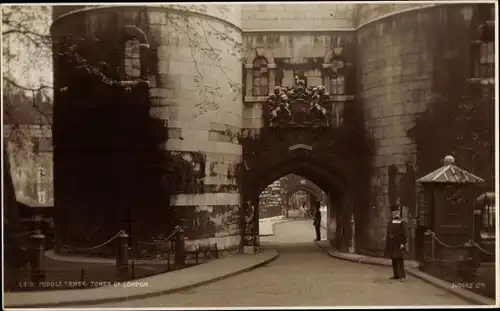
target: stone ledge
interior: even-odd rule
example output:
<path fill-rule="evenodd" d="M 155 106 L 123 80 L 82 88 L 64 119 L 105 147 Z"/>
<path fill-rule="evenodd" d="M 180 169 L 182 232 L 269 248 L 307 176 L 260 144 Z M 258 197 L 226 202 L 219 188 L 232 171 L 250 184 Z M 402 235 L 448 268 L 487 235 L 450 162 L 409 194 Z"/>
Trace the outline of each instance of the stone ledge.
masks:
<path fill-rule="evenodd" d="M 186 9 L 177 8 L 172 6 L 156 5 L 148 5 L 148 10 L 152 11 L 169 12 L 169 11 L 181 15 L 195 16 L 196 17 L 209 19 L 215 21 L 225 24 L 242 34 L 243 32 L 241 26 L 234 23 L 231 20 L 222 18 L 222 17 L 207 12 L 197 11 Z M 60 15 L 53 20 L 50 26 L 50 30 L 54 27 L 56 23 L 66 18 L 79 13 L 85 13 L 93 11 L 112 10 L 116 9 L 118 6 L 106 5 L 89 5 L 78 9 L 72 10 Z M 132 6 L 123 5 L 118 8 L 129 7 L 134 7 Z"/>
<path fill-rule="evenodd" d="M 259 219 L 259 222 L 269 222 L 276 221 L 284 219 L 284 216 L 274 216 L 276 217 L 264 218 Z"/>
<path fill-rule="evenodd" d="M 171 196 L 170 200 L 171 206 L 216 206 L 225 205 L 238 206 L 240 205 L 241 197 L 239 193 L 206 193 L 204 194 L 176 194 Z"/>
<path fill-rule="evenodd" d="M 355 100 L 355 96 L 353 95 L 330 95 L 330 100 L 336 102 L 354 101 Z"/>
<path fill-rule="evenodd" d="M 274 217 L 261 219 L 259 219 L 259 236 L 273 236 L 274 234 L 274 226 L 277 224 L 290 221 L 293 219 L 285 219 L 284 216 L 278 216 Z M 268 226 L 267 230 L 263 230 L 263 229 L 260 225 L 262 224 Z"/>
<path fill-rule="evenodd" d="M 267 102 L 268 96 L 245 96 L 244 98 L 244 102 L 246 103 L 263 102 Z"/>
<path fill-rule="evenodd" d="M 340 102 L 353 101 L 356 99 L 355 95 L 330 95 L 330 101 L 335 102 Z M 245 96 L 244 98 L 244 102 L 247 103 L 262 103 L 267 102 L 268 97 L 266 96 Z"/>
<path fill-rule="evenodd" d="M 277 28 L 264 28 L 260 29 L 256 28 L 243 28 L 243 35 L 252 35 L 260 33 L 297 33 L 301 34 L 308 33 L 306 34 L 313 33 L 320 33 L 343 32 L 354 32 L 358 29 L 350 27 L 342 28 L 338 27 L 338 28 L 332 27 L 334 28 L 324 28 L 320 29 L 316 28 L 315 29 L 307 28 L 293 29 L 285 28 L 281 29 Z M 256 19 L 251 21 L 257 21 Z"/>
<path fill-rule="evenodd" d="M 418 270 L 420 263 L 413 261 L 405 261 L 406 272 L 411 275 L 439 288 L 457 296 L 471 303 L 478 305 L 496 305 L 494 300 L 471 292 L 460 288 L 453 288 L 451 284 Z M 330 246 L 327 241 L 315 241 L 315 243 L 331 257 L 343 260 L 357 263 L 368 264 L 379 266 L 392 266 L 391 259 L 373 257 L 357 254 L 343 253 Z"/>

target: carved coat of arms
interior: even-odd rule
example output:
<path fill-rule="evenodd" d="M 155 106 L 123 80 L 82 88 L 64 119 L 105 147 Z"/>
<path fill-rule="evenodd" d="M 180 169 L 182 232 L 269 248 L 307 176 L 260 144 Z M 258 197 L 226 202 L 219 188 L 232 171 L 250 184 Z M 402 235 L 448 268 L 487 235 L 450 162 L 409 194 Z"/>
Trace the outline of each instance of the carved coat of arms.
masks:
<path fill-rule="evenodd" d="M 271 127 L 329 127 L 329 113 L 325 107 L 329 102 L 329 96 L 324 86 L 306 86 L 305 81 L 296 76 L 296 85 L 285 87 L 279 86 L 275 87 L 273 91 L 268 98 L 268 102 L 270 110 L 269 119 L 269 123 Z"/>

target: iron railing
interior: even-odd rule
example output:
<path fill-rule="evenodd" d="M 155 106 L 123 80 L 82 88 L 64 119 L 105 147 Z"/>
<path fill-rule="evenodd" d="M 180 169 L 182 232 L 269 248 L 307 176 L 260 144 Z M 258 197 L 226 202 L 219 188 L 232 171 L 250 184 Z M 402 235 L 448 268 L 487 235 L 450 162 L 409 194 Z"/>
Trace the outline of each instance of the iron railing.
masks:
<path fill-rule="evenodd" d="M 65 245 L 61 245 L 64 249 L 75 254 L 93 254 L 96 250 L 108 246 L 117 240 L 119 247 L 115 248 L 116 256 L 116 263 L 109 260 L 100 260 L 70 261 L 54 259 L 45 256 L 45 237 L 38 231 L 21 233 L 24 235 L 32 234 L 32 240 L 29 246 L 30 259 L 29 266 L 23 268 L 19 271 L 9 273 L 10 277 L 5 282 L 5 291 L 56 290 L 111 286 L 125 282 L 200 264 L 219 258 L 219 252 L 217 243 L 207 245 L 185 246 L 183 232 L 178 226 L 168 237 L 159 240 L 145 241 L 139 241 L 140 244 L 155 248 L 155 256 L 132 260 L 128 256 L 128 252 L 117 254 L 124 251 L 119 245 L 128 245 L 128 237 L 124 231 L 120 231 L 105 241 L 94 246 L 82 248 Z M 175 236 L 179 247 L 167 247 L 158 252 L 161 246 L 169 246 Z"/>
<path fill-rule="evenodd" d="M 487 296 L 494 296 L 495 292 L 494 265 L 490 265 L 494 262 L 495 255 L 494 251 L 487 250 L 484 246 L 472 239 L 468 239 L 462 243 L 453 245 L 446 243 L 430 230 L 425 231 L 424 248 L 424 254 L 420 269 L 429 274 L 454 284 L 475 284 L 471 290 Z M 491 273 L 487 270 L 493 267 Z"/>

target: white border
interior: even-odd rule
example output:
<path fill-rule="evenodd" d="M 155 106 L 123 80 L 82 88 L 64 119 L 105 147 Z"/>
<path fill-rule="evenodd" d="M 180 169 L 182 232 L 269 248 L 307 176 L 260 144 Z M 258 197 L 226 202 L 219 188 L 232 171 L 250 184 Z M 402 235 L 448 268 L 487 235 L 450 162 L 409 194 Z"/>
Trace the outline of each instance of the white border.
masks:
<path fill-rule="evenodd" d="M 496 107 L 495 113 L 496 131 L 495 149 L 496 183 L 495 191 L 498 199 L 499 189 L 499 142 L 498 138 L 499 132 L 499 108 L 498 101 L 499 95 L 498 84 L 495 89 Z M 499 228 L 499 218 L 497 212 L 496 219 L 496 278 L 497 286 L 496 290 L 497 298 L 497 307 L 500 294 L 499 281 L 500 277 L 499 264 L 499 257 L 500 253 L 499 242 L 500 229 Z M 496 12 L 496 16 L 498 16 L 498 3 L 495 1 L 478 1 L 471 0 L 467 1 L 421 1 L 417 2 L 409 1 L 404 1 L 404 3 L 446 3 L 450 4 L 469 3 L 494 3 Z M 177 308 L 59 308 L 62 310 L 172 310 Z M 402 308 L 415 309 L 444 308 L 456 308 L 457 306 L 370 306 L 369 309 L 398 309 Z M 361 307 L 350 307 L 346 306 L 338 307 L 328 307 L 268 307 L 265 309 L 274 309 L 278 310 L 293 309 L 313 309 L 317 310 L 322 309 L 358 309 Z M 231 310 L 238 309 L 255 310 L 262 309 L 262 307 L 252 307 L 238 308 L 220 307 L 188 308 L 186 307 L 185 310 L 197 310 L 201 309 L 212 310 Z M 495 48 L 497 52 L 495 58 L 495 77 L 497 80 L 499 76 L 498 61 L 498 51 L 499 46 L 498 39 L 498 22 L 497 20 L 495 32 Z M 402 1 L 381 1 L 373 2 L 367 1 L 362 3 L 374 3 L 378 4 L 385 3 L 399 3 Z M 459 306 L 465 309 L 473 308 L 490 308 L 487 306 Z M 96 5 L 100 3 L 71 3 L 70 5 Z M 121 3 L 123 5 L 146 5 L 149 3 Z M 2 153 L 1 163 L 2 177 L 3 180 L 3 163 L 5 160 Z M 260 2 L 237 2 L 240 4 L 246 3 L 251 4 L 255 4 Z M 2 185 L 1 196 L 3 200 L 4 197 L 4 189 Z M 51 310 L 55 308 L 41 308 L 38 310 Z M 343 3 L 361 3 L 355 1 L 347 1 Z M 2 297 L 4 294 L 4 285 L 2 281 Z M 1 140 L 3 153 L 3 130 Z M 3 213 L 4 204 L 2 199 L 1 208 Z M 47 5 L 62 4 L 54 3 L 44 3 Z M 389 14 L 379 17 L 382 18 L 395 14 Z M 0 93 L 3 101 L 3 87 Z M 15 5 L 34 5 L 32 4 L 20 4 L 16 3 Z M 2 246 L 2 259 L 4 255 L 4 249 Z M 3 104 L 0 110 L 3 116 Z M 2 220 L 2 233 L 4 229 L 4 224 Z M 18 308 L 14 310 L 31 310 Z M 3 80 L 3 69 L 0 74 Z M 2 264 L 2 275 L 5 270 Z M 325 3 L 322 0 L 315 3 Z M 220 4 L 220 2 L 211 2 L 214 4 Z M 235 2 L 222 2 L 225 4 Z M 1 48 L 3 56 L 3 43 Z M 417 8 L 422 9 L 428 6 Z M 42 5 L 42 3 L 37 3 L 37 5 Z M 3 127 L 3 117 L 1 122 Z M 275 31 L 284 31 L 282 30 L 272 30 Z M 395 12 L 396 14 L 401 12 Z"/>
<path fill-rule="evenodd" d="M 496 171 L 495 176 L 496 184 L 495 188 L 496 202 L 496 230 L 495 234 L 496 258 L 496 264 L 495 268 L 496 272 L 496 294 L 497 306 L 499 305 L 500 295 L 500 273 L 499 269 L 500 265 L 500 249 L 499 245 L 500 231 L 499 225 L 500 223 L 500 219 L 498 211 L 499 202 L 498 201 L 500 192 L 500 188 L 499 184 L 500 180 L 499 167 L 499 146 L 500 148 L 499 139 L 499 92 L 498 88 L 499 70 L 498 66 L 499 64 L 499 59 L 498 55 L 499 49 L 499 44 L 498 15 L 499 13 L 498 2 L 495 1 L 495 14 L 496 18 L 495 23 L 496 28 L 495 31 L 495 77 L 496 81 L 495 94 L 496 105 L 495 116 L 495 133 L 496 131 L 495 140 L 495 169 Z"/>

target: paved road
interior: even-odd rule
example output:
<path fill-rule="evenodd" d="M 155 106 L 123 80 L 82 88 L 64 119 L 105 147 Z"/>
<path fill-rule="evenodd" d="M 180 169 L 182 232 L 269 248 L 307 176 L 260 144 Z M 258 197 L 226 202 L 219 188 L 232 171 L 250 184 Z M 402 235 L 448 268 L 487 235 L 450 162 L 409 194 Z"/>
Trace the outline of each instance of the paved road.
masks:
<path fill-rule="evenodd" d="M 294 221 L 277 224 L 275 236 L 262 238 L 262 245 L 276 247 L 281 255 L 279 259 L 263 267 L 221 281 L 178 293 L 145 299 L 118 303 L 103 304 L 95 307 L 232 307 L 287 306 L 347 306 L 351 305 L 368 306 L 390 305 L 394 306 L 411 305 L 464 305 L 468 303 L 418 279 L 410 277 L 407 282 L 392 281 L 387 278 L 392 274 L 390 268 L 365 265 L 338 260 L 329 257 L 312 242 L 314 234 L 312 221 Z"/>

